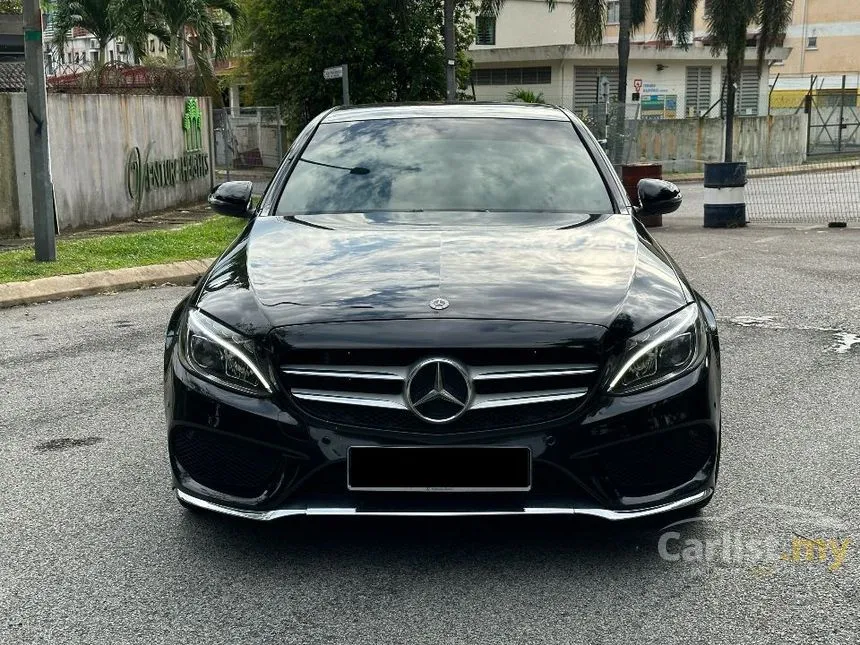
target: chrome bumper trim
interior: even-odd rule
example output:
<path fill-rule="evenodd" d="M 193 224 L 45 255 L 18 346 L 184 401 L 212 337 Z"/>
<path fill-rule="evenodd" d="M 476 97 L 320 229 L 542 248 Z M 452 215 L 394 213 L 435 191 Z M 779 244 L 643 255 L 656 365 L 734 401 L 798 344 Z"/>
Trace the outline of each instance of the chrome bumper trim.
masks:
<path fill-rule="evenodd" d="M 311 507 L 292 509 L 280 509 L 261 511 L 238 509 L 200 499 L 177 489 L 175 494 L 182 501 L 206 510 L 251 520 L 268 521 L 291 516 L 384 516 L 415 517 L 469 517 L 519 515 L 580 515 L 597 517 L 613 521 L 641 518 L 680 509 L 695 504 L 708 498 L 714 493 L 710 488 L 694 495 L 674 502 L 638 510 L 624 511 L 584 507 L 525 507 L 519 510 L 481 511 L 364 511 L 349 507 Z"/>

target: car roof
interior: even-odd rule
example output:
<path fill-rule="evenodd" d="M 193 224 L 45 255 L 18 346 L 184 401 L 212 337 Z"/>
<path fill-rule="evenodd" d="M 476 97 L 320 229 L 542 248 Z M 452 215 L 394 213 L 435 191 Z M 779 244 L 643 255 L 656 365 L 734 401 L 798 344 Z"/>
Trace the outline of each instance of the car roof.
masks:
<path fill-rule="evenodd" d="M 400 104 L 361 106 L 336 108 L 325 117 L 323 122 L 330 123 L 388 119 L 423 118 L 501 118 L 558 121 L 569 121 L 568 117 L 560 108 L 551 105 L 518 103 L 511 104 L 463 102 L 452 104 Z"/>

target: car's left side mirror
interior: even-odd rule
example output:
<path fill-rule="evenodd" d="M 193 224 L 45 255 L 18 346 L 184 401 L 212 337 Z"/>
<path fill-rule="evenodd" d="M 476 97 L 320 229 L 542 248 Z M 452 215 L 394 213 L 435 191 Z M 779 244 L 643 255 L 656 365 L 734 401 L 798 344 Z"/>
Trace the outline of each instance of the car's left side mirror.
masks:
<path fill-rule="evenodd" d="M 249 181 L 234 181 L 222 183 L 211 190 L 207 203 L 218 213 L 230 217 L 250 218 L 254 216 L 252 205 L 252 198 L 253 184 Z"/>
<path fill-rule="evenodd" d="M 683 201 L 680 189 L 673 183 L 657 179 L 643 179 L 638 182 L 637 189 L 640 204 L 635 210 L 635 215 L 659 215 L 672 213 L 678 209 Z"/>

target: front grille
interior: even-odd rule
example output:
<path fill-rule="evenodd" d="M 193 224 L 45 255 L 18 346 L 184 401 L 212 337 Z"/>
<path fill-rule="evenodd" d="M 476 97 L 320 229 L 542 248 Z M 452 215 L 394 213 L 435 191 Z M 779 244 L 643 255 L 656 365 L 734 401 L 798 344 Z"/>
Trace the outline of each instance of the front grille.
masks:
<path fill-rule="evenodd" d="M 597 376 L 597 362 L 564 361 L 574 357 L 561 348 L 550 351 L 505 349 L 485 350 L 434 350 L 312 352 L 307 350 L 291 352 L 280 371 L 281 382 L 299 409 L 315 419 L 350 427 L 434 434 L 457 433 L 528 426 L 555 420 L 575 411 L 586 397 Z M 426 360 L 439 358 L 457 363 L 472 383 L 474 393 L 467 411 L 451 421 L 432 423 L 422 419 L 410 409 L 405 392 L 412 371 Z M 455 388 L 451 392 L 462 399 L 462 393 Z M 433 384 L 425 378 L 424 391 Z"/>
<path fill-rule="evenodd" d="M 172 437 L 173 455 L 180 467 L 198 484 L 225 494 L 245 498 L 256 498 L 264 494 L 268 488 L 276 482 L 282 471 L 282 459 L 276 451 L 247 442 L 230 438 L 220 434 L 193 428 L 181 427 L 174 430 Z"/>
<path fill-rule="evenodd" d="M 672 430 L 629 441 L 601 451 L 600 455 L 604 470 L 616 492 L 621 496 L 632 497 L 646 496 L 669 490 L 688 482 L 703 468 L 714 453 L 715 439 L 713 430 L 706 426 L 693 425 Z"/>

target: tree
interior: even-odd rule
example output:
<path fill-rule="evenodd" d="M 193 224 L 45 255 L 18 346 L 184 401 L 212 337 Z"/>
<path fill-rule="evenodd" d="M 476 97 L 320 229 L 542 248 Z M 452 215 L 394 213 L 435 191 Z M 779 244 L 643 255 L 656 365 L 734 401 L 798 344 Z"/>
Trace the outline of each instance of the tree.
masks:
<path fill-rule="evenodd" d="M 106 55 L 106 46 L 108 42 L 122 33 L 122 27 L 110 9 L 111 0 L 57 0 L 53 3 L 55 42 L 61 51 L 67 42 L 72 29 L 77 27 L 88 31 L 97 41 L 99 45 L 99 63 L 104 64 Z"/>
<path fill-rule="evenodd" d="M 792 20 L 793 0 L 707 0 L 705 4 L 705 14 L 712 51 L 715 56 L 726 53 L 726 124 L 725 161 L 730 162 L 733 157 L 733 130 L 735 110 L 736 88 L 743 66 L 750 27 L 758 25 L 757 46 L 757 58 L 759 73 L 763 71 L 765 56 L 768 50 L 779 44 Z M 694 16 L 700 0 L 664 0 L 657 8 L 658 38 L 667 41 L 673 33 L 677 44 L 687 49 L 694 26 Z"/>
<path fill-rule="evenodd" d="M 644 25 L 650 4 L 649 0 L 620 0 L 619 13 L 618 67 L 619 78 L 617 99 L 618 103 L 626 103 L 627 87 L 631 32 Z M 607 0 L 572 0 L 571 12 L 574 24 L 574 42 L 589 49 L 602 44 L 607 22 L 608 12 Z M 481 0 L 481 14 L 498 16 L 507 0 Z M 554 10 L 557 4 L 556 0 L 544 0 L 549 10 Z"/>
<path fill-rule="evenodd" d="M 443 37 L 443 3 L 438 0 L 248 0 L 248 46 L 253 52 L 249 67 L 255 98 L 258 102 L 283 105 L 293 128 L 299 128 L 317 113 L 340 103 L 340 83 L 323 79 L 323 70 L 332 65 L 349 64 L 351 99 L 356 103 L 440 100 L 445 98 L 445 59 Z M 463 49 L 471 43 L 472 1 L 458 0 L 456 9 L 457 41 Z M 461 87 L 465 87 L 468 65 L 460 64 L 457 69 Z"/>
<path fill-rule="evenodd" d="M 145 52 L 145 42 L 148 34 L 152 34 L 167 46 L 167 66 L 178 66 L 183 52 L 187 49 L 195 65 L 206 92 L 215 98 L 221 97 L 211 60 L 213 56 L 216 60 L 225 58 L 238 33 L 244 25 L 244 14 L 238 0 L 113 0 L 113 12 L 138 55 Z"/>
<path fill-rule="evenodd" d="M 22 13 L 22 4 L 21 0 L 0 0 L 0 14 L 18 14 Z"/>

